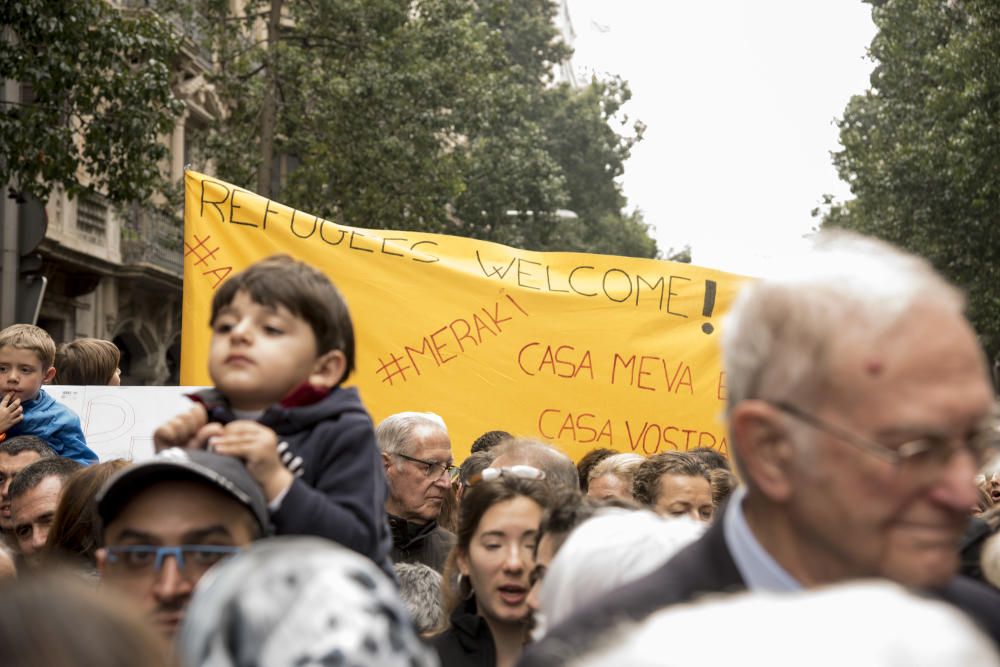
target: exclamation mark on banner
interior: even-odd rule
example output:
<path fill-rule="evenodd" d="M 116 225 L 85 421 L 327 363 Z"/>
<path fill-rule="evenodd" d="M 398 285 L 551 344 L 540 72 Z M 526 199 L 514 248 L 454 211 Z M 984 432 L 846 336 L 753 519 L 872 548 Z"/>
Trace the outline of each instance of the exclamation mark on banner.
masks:
<path fill-rule="evenodd" d="M 703 310 L 703 316 L 707 318 L 711 318 L 713 313 L 716 295 L 716 282 L 712 280 L 705 280 L 705 290 Z M 711 334 L 714 330 L 714 326 L 709 322 L 702 323 L 702 331 L 706 334 Z"/>

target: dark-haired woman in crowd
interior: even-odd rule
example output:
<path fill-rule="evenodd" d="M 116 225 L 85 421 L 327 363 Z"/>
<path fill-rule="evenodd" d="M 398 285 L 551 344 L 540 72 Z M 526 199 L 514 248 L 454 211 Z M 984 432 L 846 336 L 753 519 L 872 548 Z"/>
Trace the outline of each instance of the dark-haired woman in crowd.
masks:
<path fill-rule="evenodd" d="M 92 465 L 73 473 L 63 486 L 46 542 L 45 557 L 60 564 L 79 568 L 83 573 L 96 577 L 96 552 L 100 540 L 96 496 L 110 477 L 130 464 L 124 459 L 114 459 Z"/>
<path fill-rule="evenodd" d="M 490 469 L 495 480 L 478 482 L 467 491 L 461 505 L 456 543 L 445 566 L 445 600 L 449 621 L 449 626 L 431 640 L 443 664 L 452 667 L 511 667 L 518 660 L 528 635 L 529 608 L 527 601 L 530 588 L 529 575 L 533 565 L 533 553 L 539 524 L 548 496 L 541 472 L 525 466 L 516 466 L 510 469 Z"/>

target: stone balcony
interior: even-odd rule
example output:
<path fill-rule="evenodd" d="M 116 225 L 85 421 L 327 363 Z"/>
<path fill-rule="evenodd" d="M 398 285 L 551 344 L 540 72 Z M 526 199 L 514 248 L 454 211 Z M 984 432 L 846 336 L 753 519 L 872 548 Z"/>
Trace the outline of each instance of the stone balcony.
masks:
<path fill-rule="evenodd" d="M 138 268 L 149 268 L 167 273 L 178 280 L 183 278 L 183 230 L 181 221 L 165 213 L 152 208 L 135 206 L 129 211 L 126 219 L 122 226 L 122 236 L 121 243 L 123 264 Z"/>

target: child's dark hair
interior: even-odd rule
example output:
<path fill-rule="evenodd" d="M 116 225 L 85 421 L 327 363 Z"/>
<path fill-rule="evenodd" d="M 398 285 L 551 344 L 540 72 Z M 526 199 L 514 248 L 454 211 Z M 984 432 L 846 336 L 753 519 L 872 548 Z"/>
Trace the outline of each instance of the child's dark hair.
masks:
<path fill-rule="evenodd" d="M 212 301 L 210 324 L 214 325 L 220 310 L 229 305 L 239 291 L 245 291 L 254 302 L 269 307 L 283 306 L 294 315 L 309 323 L 316 337 L 319 356 L 335 349 L 342 351 L 346 359 L 345 379 L 354 369 L 355 344 L 352 324 L 346 303 L 338 290 L 322 272 L 287 255 L 276 255 L 256 263 L 225 281 L 217 290 Z"/>

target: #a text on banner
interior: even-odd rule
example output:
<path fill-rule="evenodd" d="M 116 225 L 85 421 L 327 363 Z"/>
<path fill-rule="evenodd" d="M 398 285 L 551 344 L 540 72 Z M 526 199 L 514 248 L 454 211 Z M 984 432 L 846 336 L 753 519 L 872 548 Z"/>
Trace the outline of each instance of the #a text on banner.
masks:
<path fill-rule="evenodd" d="M 347 227 L 317 218 L 213 178 L 189 171 L 185 175 L 184 286 L 181 381 L 186 385 L 208 385 L 209 315 L 213 291 L 229 276 L 268 256 L 284 252 L 327 273 L 346 298 L 355 327 L 357 368 L 347 383 L 357 385 L 375 421 L 399 411 L 433 411 L 448 423 L 456 460 L 464 459 L 473 440 L 485 431 L 498 429 L 555 443 L 575 459 L 597 446 L 644 454 L 709 446 L 727 453 L 727 436 L 722 419 L 726 388 L 719 347 L 721 318 L 746 278 L 682 263 L 589 254 L 531 252 L 477 240 L 440 235 Z"/>

